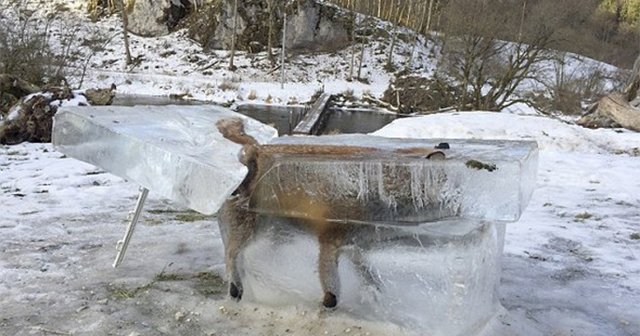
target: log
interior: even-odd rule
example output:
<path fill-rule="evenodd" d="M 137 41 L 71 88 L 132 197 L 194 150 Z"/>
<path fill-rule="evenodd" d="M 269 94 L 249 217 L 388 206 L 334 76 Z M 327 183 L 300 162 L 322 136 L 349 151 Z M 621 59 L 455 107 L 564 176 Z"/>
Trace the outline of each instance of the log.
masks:
<path fill-rule="evenodd" d="M 17 98 L 20 98 L 28 94 L 39 92 L 41 88 L 16 76 L 8 74 L 0 74 L 0 92 L 8 93 L 12 95 Z"/>
<path fill-rule="evenodd" d="M 612 94 L 601 99 L 591 113 L 582 117 L 578 122 L 579 125 L 590 128 L 607 127 L 614 127 L 618 125 L 627 129 L 640 132 L 640 108 L 635 108 L 625 99 L 624 95 L 618 94 Z"/>

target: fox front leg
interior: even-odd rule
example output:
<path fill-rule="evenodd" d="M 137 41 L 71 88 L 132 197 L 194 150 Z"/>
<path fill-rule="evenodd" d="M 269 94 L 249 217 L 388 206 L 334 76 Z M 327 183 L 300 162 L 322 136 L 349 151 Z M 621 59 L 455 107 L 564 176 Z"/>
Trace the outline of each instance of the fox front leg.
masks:
<path fill-rule="evenodd" d="M 319 232 L 318 237 L 320 247 L 319 251 L 318 270 L 322 289 L 324 294 L 323 301 L 323 306 L 327 308 L 333 308 L 337 306 L 338 300 L 338 296 L 340 292 L 340 281 L 338 271 L 338 264 L 342 246 L 346 232 L 344 228 L 338 226 L 326 229 Z"/>
<path fill-rule="evenodd" d="M 255 228 L 255 214 L 251 213 L 242 207 L 238 199 L 232 199 L 224 204 L 219 215 L 220 227 L 226 236 L 225 253 L 225 261 L 227 274 L 229 282 L 229 293 L 232 298 L 239 300 L 242 298 L 243 288 L 238 265 L 238 257 L 249 241 Z"/>

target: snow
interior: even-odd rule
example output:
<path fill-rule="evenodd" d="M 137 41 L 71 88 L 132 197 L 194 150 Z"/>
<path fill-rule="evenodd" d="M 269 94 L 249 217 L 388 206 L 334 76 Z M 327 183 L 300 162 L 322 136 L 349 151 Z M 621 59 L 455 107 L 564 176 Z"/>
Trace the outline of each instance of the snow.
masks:
<path fill-rule="evenodd" d="M 523 314 L 536 323 L 543 334 L 608 335 L 639 335 L 640 307 L 636 304 L 640 298 L 640 280 L 639 241 L 630 237 L 639 231 L 640 181 L 637 177 L 640 161 L 637 157 L 637 151 L 640 146 L 640 136 L 636 133 L 617 130 L 589 130 L 548 118 L 486 112 L 465 112 L 441 114 L 407 120 L 398 120 L 374 134 L 383 136 L 402 137 L 484 138 L 503 139 L 535 139 L 540 147 L 537 187 L 529 205 L 519 222 L 508 225 L 507 230 L 501 291 L 503 305 L 514 314 Z"/>
<path fill-rule="evenodd" d="M 391 325 L 348 318 L 343 311 L 290 307 L 281 309 L 227 300 L 220 278 L 224 272 L 223 248 L 215 217 L 202 217 L 151 194 L 122 267 L 113 270 L 110 265 L 115 255 L 115 243 L 124 232 L 127 213 L 135 204 L 137 186 L 87 164 L 65 157 L 47 144 L 22 144 L 0 148 L 0 335 L 74 334 L 79 335 L 113 334 L 250 335 L 398 335 L 409 333 Z M 540 148 L 537 189 L 519 222 L 507 225 L 500 298 L 505 310 L 487 328 L 488 335 L 640 335 L 640 242 L 635 235 L 640 234 L 639 134 L 623 130 L 588 130 L 540 114 L 521 104 L 512 106 L 507 113 L 473 112 L 448 113 L 396 121 L 375 135 L 424 138 L 536 139 Z M 26 1 L 35 11 L 34 17 L 43 17 L 59 3 L 72 9 L 58 14 L 50 29 L 53 43 L 70 34 L 88 39 L 105 34 L 101 49 L 77 44 L 71 50 L 79 60 L 91 56 L 83 88 L 117 86 L 118 94 L 166 95 L 188 93 L 192 98 L 221 102 L 250 102 L 254 90 L 257 102 L 285 103 L 306 101 L 319 89 L 338 94 L 352 89 L 356 97 L 366 92 L 379 97 L 392 77 L 381 68 L 385 55 L 373 52 L 384 44 L 377 41 L 365 52 L 369 84 L 347 82 L 349 49 L 330 55 L 292 56 L 284 90 L 264 55 L 237 54 L 235 74 L 226 70 L 226 51 L 205 52 L 181 31 L 156 39 L 131 36 L 134 56 L 145 55 L 146 59 L 136 68 L 125 67 L 117 16 L 92 24 L 84 13 L 85 0 L 58 0 L 46 2 Z M 426 74 L 433 71 L 432 41 L 417 48 L 413 72 Z M 397 65 L 406 61 L 408 46 L 400 40 L 395 57 Z M 72 72 L 72 82 L 78 85 L 81 71 Z M 570 66 L 578 68 L 580 63 L 572 59 Z M 169 49 L 178 53 L 161 57 Z M 14 10 L 2 7 L 4 15 Z M 582 62 L 599 64 L 583 57 Z"/>
<path fill-rule="evenodd" d="M 123 232 L 126 213 L 135 204 L 136 186 L 86 164 L 63 156 L 44 143 L 0 147 L 0 201 L 2 205 L 0 254 L 0 304 L 3 308 L 0 324 L 3 333 L 20 335 L 41 330 L 50 330 L 80 334 L 111 333 L 127 334 L 134 331 L 142 333 L 198 334 L 204 332 L 223 334 L 283 334 L 287 329 L 296 335 L 339 334 L 381 335 L 404 332 L 388 325 L 351 319 L 339 310 L 327 312 L 306 307 L 278 309 L 246 303 L 230 302 L 224 295 L 224 285 L 206 283 L 207 292 L 198 274 L 222 275 L 224 268 L 222 245 L 214 218 L 198 218 L 192 222 L 184 222 L 183 214 L 192 214 L 151 194 L 143 220 L 139 225 L 122 268 L 110 269 L 110 263 L 115 254 L 114 244 Z M 482 112 L 436 115 L 397 121 L 375 134 L 396 137 L 492 138 L 537 139 L 541 145 L 537 186 L 529 206 L 518 223 L 508 224 L 500 296 L 506 310 L 494 324 L 506 330 L 501 334 L 582 335 L 638 335 L 640 316 L 640 263 L 637 258 L 639 241 L 630 235 L 640 232 L 640 181 L 635 177 L 640 168 L 640 159 L 629 154 L 638 146 L 638 134 L 610 130 L 585 130 L 549 118 Z M 182 280 L 153 282 L 162 273 L 182 276 Z M 188 316 L 180 323 L 173 318 L 178 311 Z"/>

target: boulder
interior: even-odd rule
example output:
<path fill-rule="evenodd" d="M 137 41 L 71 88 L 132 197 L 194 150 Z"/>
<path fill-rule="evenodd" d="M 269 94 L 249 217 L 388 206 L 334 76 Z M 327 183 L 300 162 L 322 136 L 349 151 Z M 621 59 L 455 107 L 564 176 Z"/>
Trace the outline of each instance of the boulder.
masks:
<path fill-rule="evenodd" d="M 111 88 L 99 89 L 87 89 L 83 94 L 86 98 L 89 103 L 94 106 L 111 105 L 112 101 L 115 96 L 115 92 L 116 86 L 112 84 Z"/>
<path fill-rule="evenodd" d="M 290 48 L 295 50 L 322 51 L 333 51 L 341 49 L 349 44 L 350 33 L 353 28 L 349 15 L 335 7 L 323 5 L 313 1 L 309 0 L 298 2 L 298 7 L 294 9 L 292 15 L 288 18 L 287 31 L 287 44 Z"/>
<path fill-rule="evenodd" d="M 0 92 L 9 94 L 17 98 L 19 98 L 32 93 L 38 92 L 40 89 L 39 87 L 16 76 L 8 74 L 0 74 Z"/>
<path fill-rule="evenodd" d="M 165 35 L 172 31 L 184 17 L 190 13 L 191 9 L 191 2 L 188 0 L 156 0 L 152 1 L 146 0 L 129 1 L 126 9 L 128 12 L 128 29 L 131 33 L 142 36 L 158 36 Z"/>

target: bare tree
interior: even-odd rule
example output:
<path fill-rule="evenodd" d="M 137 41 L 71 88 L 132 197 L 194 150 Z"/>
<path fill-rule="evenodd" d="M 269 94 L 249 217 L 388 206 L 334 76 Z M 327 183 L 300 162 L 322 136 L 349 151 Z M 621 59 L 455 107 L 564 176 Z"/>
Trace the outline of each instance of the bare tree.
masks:
<path fill-rule="evenodd" d="M 352 29 L 351 34 L 351 56 L 350 69 L 349 80 L 353 80 L 355 63 L 355 59 L 356 47 L 355 48 L 356 40 L 357 18 L 355 8 L 353 4 L 353 0 L 351 0 L 349 9 L 351 10 L 351 25 Z"/>
<path fill-rule="evenodd" d="M 234 64 L 234 59 L 236 47 L 237 35 L 236 37 L 237 31 L 237 27 L 238 5 L 238 0 L 234 0 L 233 14 L 232 25 L 232 39 L 230 55 L 229 66 L 229 70 L 233 71 L 237 70 Z"/>
<path fill-rule="evenodd" d="M 272 52 L 273 46 L 273 33 L 274 27 L 273 12 L 274 8 L 273 3 L 274 0 L 267 0 L 268 19 L 268 23 L 267 52 L 269 61 L 273 64 L 275 63 L 275 58 Z"/>
<path fill-rule="evenodd" d="M 403 15 L 406 5 L 402 5 L 399 7 L 401 8 L 396 11 L 396 22 L 397 22 L 394 27 L 394 31 L 392 35 L 391 46 L 390 44 L 389 50 L 386 67 L 387 70 L 390 71 L 394 68 L 393 63 L 393 53 L 396 45 L 399 32 L 399 22 Z"/>
<path fill-rule="evenodd" d="M 124 0 L 117 0 L 117 5 L 121 13 L 121 17 L 123 29 L 123 36 L 125 51 L 125 59 L 127 65 L 134 63 L 133 62 L 131 55 L 129 43 L 128 28 L 128 14 L 124 4 Z"/>
<path fill-rule="evenodd" d="M 514 18 L 502 13 L 512 13 L 519 8 L 520 4 L 493 0 L 478 1 L 474 0 L 451 0 L 445 9 L 447 22 L 445 31 L 450 37 L 442 52 L 440 71 L 453 78 L 460 84 L 462 95 L 459 100 L 458 109 L 491 110 L 500 110 L 518 102 L 527 102 L 527 100 L 514 97 L 514 93 L 523 81 L 531 79 L 541 62 L 548 59 L 547 49 L 552 41 L 554 30 L 552 25 L 541 25 L 538 20 L 529 32 L 530 38 L 525 42 L 507 42 L 503 39 L 505 22 L 511 26 L 518 26 L 515 22 L 507 23 Z M 548 23 L 553 21 L 549 16 L 550 12 L 544 12 Z M 514 9 L 508 6 L 518 6 Z"/>
<path fill-rule="evenodd" d="M 286 57 L 286 52 L 287 20 L 287 8 L 289 4 L 290 4 L 288 0 L 285 0 L 283 4 L 283 11 L 284 15 L 283 15 L 282 38 L 281 69 L 281 88 L 284 89 L 286 65 L 285 63 Z"/>

